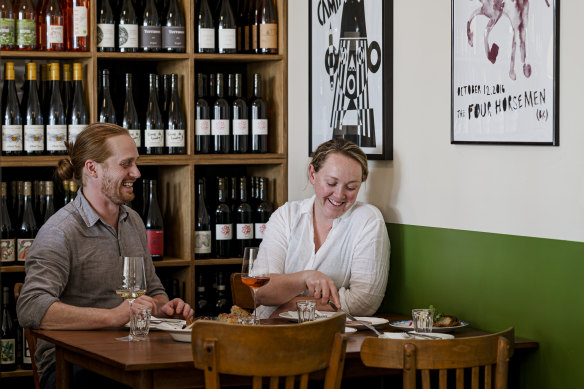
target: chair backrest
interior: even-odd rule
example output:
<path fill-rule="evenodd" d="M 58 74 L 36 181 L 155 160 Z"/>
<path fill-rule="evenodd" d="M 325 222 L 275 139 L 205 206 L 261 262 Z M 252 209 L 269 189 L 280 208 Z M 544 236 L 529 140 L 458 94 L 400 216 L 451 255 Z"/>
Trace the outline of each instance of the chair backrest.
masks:
<path fill-rule="evenodd" d="M 483 336 L 460 338 L 445 340 L 425 340 L 366 338 L 361 347 L 361 358 L 365 366 L 398 369 L 403 369 L 403 389 L 416 389 L 417 372 L 420 372 L 423 389 L 430 389 L 434 379 L 429 372 L 437 371 L 438 388 L 447 389 L 448 370 L 455 369 L 456 389 L 462 389 L 466 383 L 470 383 L 472 389 L 489 388 L 502 389 L 507 389 L 508 369 L 509 359 L 513 353 L 514 335 L 514 329 L 512 327 L 502 332 Z M 471 373 L 465 381 L 465 369 Z"/>
<path fill-rule="evenodd" d="M 242 283 L 241 278 L 242 273 L 232 273 L 230 278 L 230 282 L 232 294 L 232 298 L 233 304 L 245 309 L 254 310 L 254 302 L 253 295 L 249 287 Z"/>
<path fill-rule="evenodd" d="M 40 385 L 38 370 L 35 361 L 34 357 L 36 352 L 36 337 L 32 335 L 30 329 L 26 328 L 24 330 L 25 336 L 29 349 L 31 357 L 33 374 L 35 389 L 39 389 Z M 14 292 L 15 302 L 19 301 L 18 300 L 23 283 L 15 283 L 14 288 Z"/>
<path fill-rule="evenodd" d="M 279 378 L 285 378 L 286 389 L 291 389 L 297 380 L 300 384 L 300 388 L 305 389 L 308 383 L 308 375 L 313 372 L 326 369 L 324 389 L 339 389 L 341 381 L 346 347 L 346 338 L 344 334 L 346 316 L 338 314 L 326 319 L 300 324 L 268 325 L 243 325 L 204 320 L 196 321 L 192 329 L 192 349 L 195 368 L 204 370 L 206 389 L 216 389 L 220 387 L 219 374 L 226 374 L 252 377 L 253 389 L 261 388 L 263 378 L 270 378 L 270 388 L 277 387 Z"/>

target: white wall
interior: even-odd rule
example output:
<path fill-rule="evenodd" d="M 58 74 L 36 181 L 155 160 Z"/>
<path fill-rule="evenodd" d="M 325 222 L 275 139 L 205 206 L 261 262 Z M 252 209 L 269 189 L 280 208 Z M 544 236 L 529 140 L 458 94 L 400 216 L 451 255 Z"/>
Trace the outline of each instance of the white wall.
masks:
<path fill-rule="evenodd" d="M 581 41 L 581 21 L 584 14 L 584 2 L 577 0 L 562 1 L 560 19 L 560 146 L 516 146 L 450 145 L 451 2 L 443 0 L 394 0 L 394 101 L 393 105 L 394 161 L 370 161 L 370 177 L 359 198 L 379 206 L 387 222 L 549 238 L 584 242 L 584 127 L 582 117 L 583 109 L 584 54 Z M 288 0 L 289 146 L 289 200 L 296 200 L 312 195 L 312 188 L 307 181 L 306 170 L 308 162 L 308 0 Z"/>

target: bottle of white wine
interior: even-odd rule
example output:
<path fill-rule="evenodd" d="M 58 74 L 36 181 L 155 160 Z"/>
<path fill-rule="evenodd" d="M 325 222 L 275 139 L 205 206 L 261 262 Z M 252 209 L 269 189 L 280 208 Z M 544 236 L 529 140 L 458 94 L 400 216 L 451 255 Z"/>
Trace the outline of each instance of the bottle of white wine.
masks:
<path fill-rule="evenodd" d="M 82 80 L 82 63 L 73 63 L 73 97 L 68 112 L 68 117 L 67 121 L 68 125 L 68 140 L 74 143 L 78 135 L 89 123 L 89 114 L 86 103 Z"/>
<path fill-rule="evenodd" d="M 3 99 L 0 113 L 2 117 L 0 121 L 2 125 L 2 155 L 11 156 L 21 155 L 23 148 L 23 135 L 22 118 L 18 98 L 16 93 L 14 63 L 12 62 L 5 62 L 5 102 Z"/>
<path fill-rule="evenodd" d="M 53 155 L 62 155 L 66 153 L 65 141 L 67 140 L 67 126 L 65 110 L 61 96 L 59 85 L 60 74 L 59 69 L 59 63 L 50 63 L 50 73 L 49 77 L 50 83 L 50 90 L 51 92 L 48 106 L 45 114 L 46 132 L 46 145 L 47 153 Z"/>

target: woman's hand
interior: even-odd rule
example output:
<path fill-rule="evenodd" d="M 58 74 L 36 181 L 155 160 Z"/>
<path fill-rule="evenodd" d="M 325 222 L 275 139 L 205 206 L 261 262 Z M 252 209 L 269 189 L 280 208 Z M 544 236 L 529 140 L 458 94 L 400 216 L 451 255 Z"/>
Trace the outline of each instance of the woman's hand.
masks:
<path fill-rule="evenodd" d="M 327 304 L 328 300 L 331 300 L 337 307 L 341 307 L 340 300 L 337 289 L 333 281 L 327 275 L 315 270 L 306 271 L 304 280 L 309 292 L 309 295 L 319 299 L 321 304 Z"/>

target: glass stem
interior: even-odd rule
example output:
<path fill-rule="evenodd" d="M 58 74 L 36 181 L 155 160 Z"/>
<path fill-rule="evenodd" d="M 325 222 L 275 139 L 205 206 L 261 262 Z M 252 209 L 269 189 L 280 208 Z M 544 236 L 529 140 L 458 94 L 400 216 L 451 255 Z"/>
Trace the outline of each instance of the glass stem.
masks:
<path fill-rule="evenodd" d="M 130 332 L 128 336 L 129 340 L 131 341 L 133 340 L 132 333 L 132 328 L 134 324 L 132 320 L 132 306 L 134 299 L 129 299 L 130 311 Z"/>
<path fill-rule="evenodd" d="M 253 292 L 254 300 L 254 310 L 253 315 L 254 324 L 258 324 L 257 320 L 257 315 L 256 311 L 257 309 L 256 294 L 256 290 L 255 288 L 251 288 Z"/>

